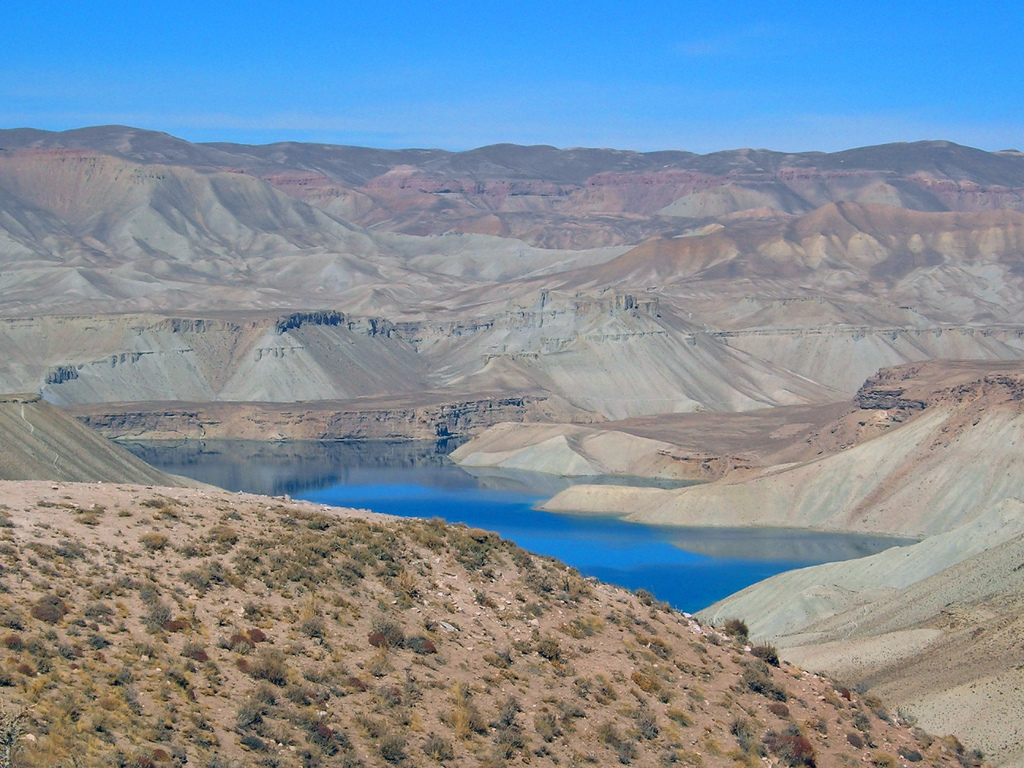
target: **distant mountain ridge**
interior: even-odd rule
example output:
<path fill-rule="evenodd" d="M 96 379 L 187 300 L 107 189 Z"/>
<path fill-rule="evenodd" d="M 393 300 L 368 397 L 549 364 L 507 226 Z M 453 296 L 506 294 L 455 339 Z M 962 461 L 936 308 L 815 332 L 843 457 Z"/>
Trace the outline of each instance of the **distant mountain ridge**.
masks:
<path fill-rule="evenodd" d="M 225 143 L 194 144 L 162 133 L 114 125 L 59 132 L 19 129 L 0 131 L 0 152 L 71 149 L 89 151 L 147 165 L 160 164 L 254 176 L 285 193 L 364 226 L 418 235 L 439 234 L 454 229 L 521 238 L 537 245 L 579 248 L 635 242 L 678 224 L 678 219 L 703 218 L 762 208 L 776 213 L 803 214 L 830 202 L 848 200 L 889 204 L 922 211 L 1024 210 L 1024 155 L 1010 151 L 991 153 L 942 141 L 882 145 L 835 152 L 784 153 L 767 150 L 738 149 L 701 155 L 671 150 L 644 153 L 624 150 L 498 144 L 461 152 L 432 149 L 393 150 L 288 142 L 257 146 Z M 590 221 L 579 227 L 580 216 Z"/>
<path fill-rule="evenodd" d="M 458 403 L 495 393 L 553 398 L 602 419 L 704 409 L 730 411 L 840 399 L 880 367 L 934 357 L 1020 359 L 1024 347 L 1024 154 L 987 152 L 944 142 L 884 145 L 828 154 L 739 150 L 709 154 L 494 145 L 464 152 L 377 149 L 294 143 L 254 146 L 192 143 L 153 131 L 107 126 L 57 133 L 24 129 L 0 131 L 0 316 L 17 321 L 0 326 L 0 384 L 12 391 L 36 391 L 63 403 L 159 400 L 316 400 L 449 391 Z M 284 334 L 169 331 L 158 318 L 122 322 L 108 317 L 155 313 L 202 324 L 223 313 L 247 313 L 265 324 L 296 310 L 340 311 L 354 324 L 388 325 L 387 335 L 301 329 Z M 416 370 L 385 382 L 356 365 L 335 365 L 341 337 L 381 370 Z M 223 388 L 215 379 L 230 371 L 244 386 Z M 80 315 L 81 320 L 54 323 L 42 316 Z M 296 379 L 286 373 L 300 361 L 306 366 Z M 226 348 L 239 354 L 220 367 Z"/>

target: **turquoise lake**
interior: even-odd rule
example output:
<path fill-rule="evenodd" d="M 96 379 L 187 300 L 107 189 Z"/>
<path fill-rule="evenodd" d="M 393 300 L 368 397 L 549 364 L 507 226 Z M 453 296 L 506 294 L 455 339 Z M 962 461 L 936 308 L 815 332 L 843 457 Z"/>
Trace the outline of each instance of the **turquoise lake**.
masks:
<path fill-rule="evenodd" d="M 679 609 L 692 612 L 753 583 L 783 571 L 820 563 L 859 557 L 911 541 L 887 538 L 773 529 L 738 529 L 658 527 L 627 523 L 615 517 L 554 514 L 533 509 L 571 481 L 538 474 L 490 472 L 473 475 L 450 463 L 445 456 L 455 445 L 430 443 L 259 443 L 243 441 L 188 441 L 179 443 L 125 443 L 126 448 L 156 467 L 231 490 L 289 496 L 334 506 L 363 508 L 404 517 L 436 517 L 494 531 L 531 551 L 555 557 L 587 575 L 632 589 L 645 589 Z"/>

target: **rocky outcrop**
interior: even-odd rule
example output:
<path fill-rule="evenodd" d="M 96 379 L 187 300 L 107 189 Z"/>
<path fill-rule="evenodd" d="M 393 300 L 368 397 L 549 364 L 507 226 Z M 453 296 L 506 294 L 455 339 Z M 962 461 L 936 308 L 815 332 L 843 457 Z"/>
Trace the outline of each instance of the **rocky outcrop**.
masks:
<path fill-rule="evenodd" d="M 487 397 L 468 400 L 450 401 L 425 397 L 335 402 L 324 401 L 296 404 L 244 403 L 156 403 L 104 404 L 66 407 L 67 412 L 107 437 L 127 439 L 209 439 L 220 438 L 260 440 L 433 440 L 469 435 L 503 421 L 544 420 L 575 415 L 586 420 L 588 416 L 547 397 Z"/>

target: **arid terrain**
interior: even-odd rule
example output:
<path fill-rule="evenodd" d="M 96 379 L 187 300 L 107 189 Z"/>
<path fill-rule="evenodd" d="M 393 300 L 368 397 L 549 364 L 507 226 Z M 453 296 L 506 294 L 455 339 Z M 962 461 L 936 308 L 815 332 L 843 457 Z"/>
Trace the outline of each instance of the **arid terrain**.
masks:
<path fill-rule="evenodd" d="M 63 132 L 0 130 L 0 394 L 0 500 L 11 520 L 3 575 L 11 624 L 9 706 L 26 709 L 28 765 L 70 764 L 70 743 L 87 744 L 90 765 L 115 751 L 130 762 L 243 760 L 263 765 L 555 762 L 826 765 L 976 762 L 978 748 L 999 765 L 1024 765 L 1019 613 L 1024 461 L 1024 154 L 982 151 L 940 141 L 868 147 L 830 154 L 741 150 L 704 154 L 497 145 L 461 153 L 298 144 L 194 144 L 157 132 L 110 126 Z M 709 607 L 702 621 L 746 620 L 755 642 L 772 641 L 783 657 L 842 681 L 757 666 L 744 641 L 533 558 L 483 532 L 329 512 L 283 501 L 218 494 L 140 463 L 103 438 L 325 440 L 472 438 L 453 455 L 465 467 L 523 469 L 559 475 L 634 475 L 703 481 L 684 489 L 576 485 L 547 502 L 552 511 L 623 514 L 640 523 L 808 528 L 920 538 L 917 545 L 782 575 Z M 968 749 L 907 729 L 909 718 L 935 733 L 955 732 Z M 787 690 L 785 706 L 768 707 L 774 679 Z M 51 623 L 32 614 L 46 599 L 61 615 Z"/>
<path fill-rule="evenodd" d="M 931 737 L 872 698 L 773 659 L 770 648 L 752 648 L 734 626 L 732 636 L 670 610 L 647 595 L 602 585 L 556 563 L 537 558 L 484 531 L 220 491 L 113 484 L 2 481 L 0 676 L 6 714 L 21 716 L 14 764 L 26 766 L 122 765 L 295 766 L 344 765 L 706 765 L 898 765 L 910 761 L 942 766 L 981 765 L 956 739 Z"/>

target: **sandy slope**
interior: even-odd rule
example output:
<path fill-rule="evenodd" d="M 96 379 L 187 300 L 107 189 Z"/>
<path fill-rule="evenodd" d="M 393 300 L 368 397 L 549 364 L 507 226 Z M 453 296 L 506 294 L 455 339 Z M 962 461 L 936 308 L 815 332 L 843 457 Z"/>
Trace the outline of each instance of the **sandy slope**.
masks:
<path fill-rule="evenodd" d="M 903 550 L 891 550 L 840 569 L 830 564 L 782 575 L 753 586 L 704 611 L 703 617 L 743 615 L 757 632 L 782 648 L 781 654 L 795 662 L 864 685 L 918 718 L 923 727 L 953 729 L 1002 765 L 1024 766 L 1024 672 L 1020 667 L 1020 647 L 1024 639 L 1024 501 L 1009 499 L 970 525 L 932 538 Z"/>
<path fill-rule="evenodd" d="M 151 467 L 35 395 L 0 395 L 0 480 L 37 480 L 103 482 L 128 482 L 169 485 L 196 486 L 194 481 L 169 475 Z"/>
<path fill-rule="evenodd" d="M 881 421 L 891 425 L 881 434 L 810 461 L 774 465 L 700 486 L 653 493 L 584 486 L 571 487 L 547 503 L 546 508 L 559 511 L 618 512 L 629 509 L 628 520 L 658 524 L 740 526 L 769 525 L 921 536 L 947 531 L 973 519 L 1003 499 L 1024 493 L 1024 445 L 1019 436 L 1024 428 L 1023 374 L 1017 365 L 933 364 L 906 367 L 890 383 L 885 375 L 862 391 L 861 422 Z"/>

